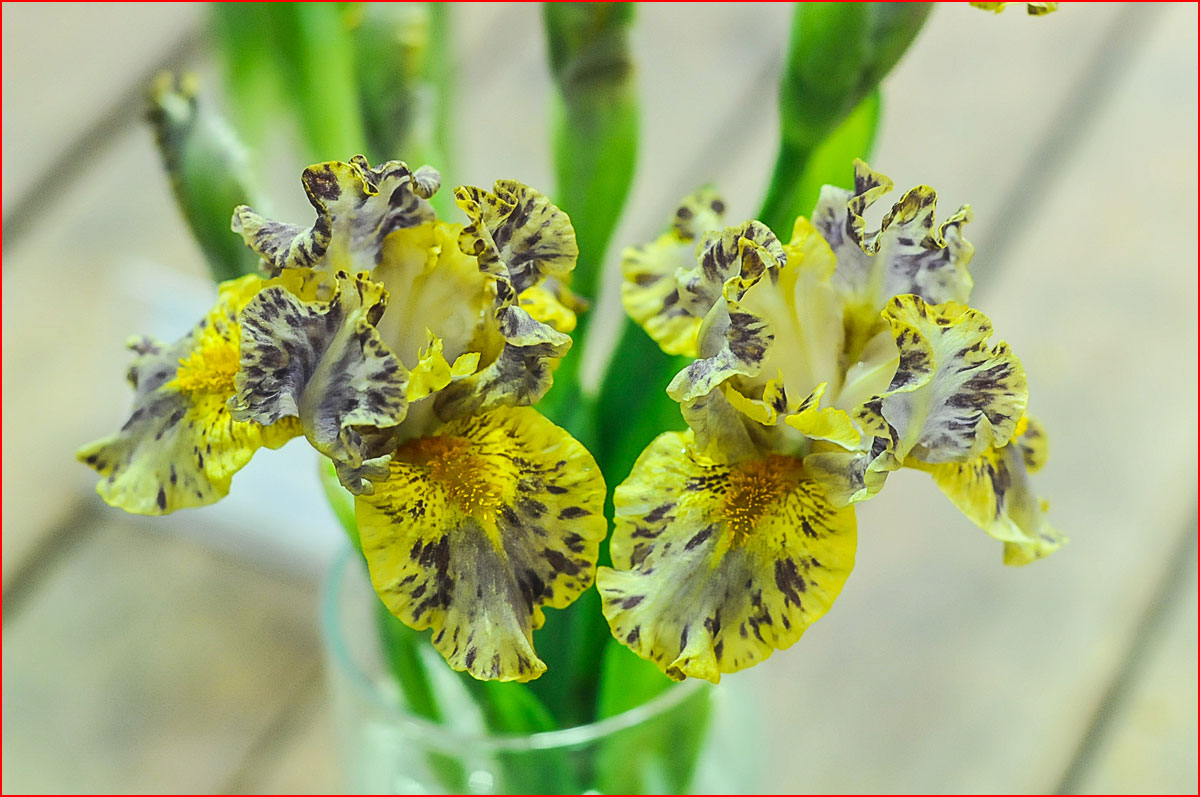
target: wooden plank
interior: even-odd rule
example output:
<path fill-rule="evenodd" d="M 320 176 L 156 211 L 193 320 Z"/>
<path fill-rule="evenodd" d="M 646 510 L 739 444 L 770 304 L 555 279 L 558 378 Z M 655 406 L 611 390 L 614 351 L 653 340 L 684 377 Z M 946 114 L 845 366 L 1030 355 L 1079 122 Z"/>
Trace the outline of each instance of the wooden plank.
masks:
<path fill-rule="evenodd" d="M 6 217 L 13 203 L 34 187 L 34 182 L 87 126 L 101 118 L 125 95 L 134 82 L 170 54 L 170 48 L 201 24 L 206 9 L 199 5 L 114 3 L 103 6 L 79 3 L 13 4 L 3 6 L 3 83 L 4 107 L 3 148 L 6 154 L 3 173 L 3 209 Z"/>
<path fill-rule="evenodd" d="M 96 529 L 46 580 L 15 616 L 4 616 L 4 792 L 212 792 L 221 787 L 246 750 L 296 694 L 297 687 L 314 679 L 319 658 L 313 589 L 264 576 L 260 572 L 159 533 L 149 523 L 116 518 Z"/>
<path fill-rule="evenodd" d="M 324 682 L 319 682 L 298 699 L 287 722 L 273 731 L 268 747 L 246 761 L 237 775 L 223 790 L 229 793 L 260 794 L 305 794 L 336 793 L 346 786 L 334 752 L 338 749 L 334 719 Z"/>
<path fill-rule="evenodd" d="M 1110 725 L 1112 732 L 1096 751 L 1094 768 L 1083 780 L 1081 794 L 1155 793 L 1197 794 L 1197 575 L 1193 560 L 1188 580 L 1169 611 L 1167 633 L 1153 649 L 1144 653 L 1149 659 Z"/>

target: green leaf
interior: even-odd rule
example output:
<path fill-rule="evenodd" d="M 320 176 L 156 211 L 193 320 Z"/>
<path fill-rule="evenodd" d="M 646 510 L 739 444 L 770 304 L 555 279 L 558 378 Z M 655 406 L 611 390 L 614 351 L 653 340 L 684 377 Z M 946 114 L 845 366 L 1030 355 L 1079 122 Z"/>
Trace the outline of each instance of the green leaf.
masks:
<path fill-rule="evenodd" d="M 675 684 L 651 662 L 640 657 L 610 636 L 607 640 L 603 653 L 597 713 L 599 719 L 616 715 L 637 707 L 658 696 Z"/>
<path fill-rule="evenodd" d="M 555 730 L 558 726 L 553 715 L 526 684 L 512 682 L 478 681 L 464 674 L 463 679 L 482 710 L 486 726 L 492 734 L 524 736 Z M 566 750 L 554 748 L 544 749 L 533 748 L 528 750 L 500 751 L 495 756 L 500 769 L 499 793 L 526 794 L 569 794 L 582 792 L 573 762 L 568 756 Z"/>
<path fill-rule="evenodd" d="M 256 202 L 245 149 L 226 122 L 212 109 L 201 103 L 197 95 L 198 81 L 194 76 L 179 77 L 164 72 L 151 86 L 147 116 L 153 126 L 158 147 L 179 209 L 205 257 L 213 278 L 219 282 L 257 271 L 258 259 L 230 229 L 231 214 L 237 205 Z"/>
<path fill-rule="evenodd" d="M 546 707 L 529 689 L 527 685 L 513 682 L 482 681 L 464 675 L 463 679 L 471 693 L 478 698 L 487 728 L 491 733 L 501 735 L 524 735 L 555 730 L 558 726 L 552 714 Z"/>
<path fill-rule="evenodd" d="M 348 160 L 352 155 L 366 153 L 366 141 L 359 101 L 354 48 L 348 28 L 347 11 L 335 3 L 269 3 L 262 9 L 268 26 L 259 45 L 275 48 L 287 95 L 300 128 L 310 148 L 310 158 L 315 161 Z"/>

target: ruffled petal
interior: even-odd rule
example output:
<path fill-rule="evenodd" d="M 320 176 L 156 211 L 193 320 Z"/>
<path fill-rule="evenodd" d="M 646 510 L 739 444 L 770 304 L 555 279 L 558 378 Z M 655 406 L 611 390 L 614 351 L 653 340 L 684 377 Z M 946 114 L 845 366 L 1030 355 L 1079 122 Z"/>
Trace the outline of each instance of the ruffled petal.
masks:
<path fill-rule="evenodd" d="M 759 456 L 763 451 L 770 450 L 777 437 L 775 429 L 758 422 L 737 407 L 745 404 L 747 400 L 728 385 L 722 385 L 709 392 L 681 403 L 682 416 L 694 436 L 693 448 L 703 456 L 716 462 L 732 463 Z"/>
<path fill-rule="evenodd" d="M 741 386 L 728 385 L 725 392 L 726 398 L 733 407 L 750 419 L 765 426 L 773 426 L 781 415 L 786 415 L 789 408 L 789 402 L 782 374 L 777 370 L 777 376 L 767 381 L 763 388 L 761 397 L 755 398 L 744 394 L 741 390 Z"/>
<path fill-rule="evenodd" d="M 1068 538 L 1050 525 L 1046 517 L 1047 503 L 1036 497 L 1027 474 L 1044 464 L 1046 451 L 1044 431 L 1039 424 L 1023 419 L 1012 441 L 1004 447 L 991 447 L 978 457 L 968 461 L 931 465 L 911 459 L 907 464 L 930 473 L 940 489 L 966 517 L 993 537 L 1004 542 L 1004 563 L 1011 565 L 1023 565 L 1049 555 L 1066 543 Z"/>
<path fill-rule="evenodd" d="M 234 420 L 225 404 L 232 395 L 239 359 L 239 312 L 267 283 L 253 275 L 221 284 L 219 302 L 198 325 L 181 340 L 169 346 L 138 338 L 129 345 L 137 354 L 128 374 L 135 391 L 134 411 L 119 432 L 80 449 L 76 456 L 104 476 L 96 491 L 108 503 L 135 514 L 162 515 L 183 508 L 210 504 L 227 495 L 233 474 L 243 467 L 259 447 L 277 448 L 300 433 L 299 424 L 287 420 L 268 425 Z"/>
<path fill-rule="evenodd" d="M 843 346 L 843 300 L 831 285 L 831 276 L 836 266 L 836 258 L 828 245 L 807 220 L 797 218 L 791 240 L 783 249 L 786 259 L 772 279 L 762 279 L 746 291 L 741 303 L 743 310 L 765 320 L 773 335 L 773 340 L 766 353 L 764 374 L 780 373 L 789 395 L 795 400 L 809 393 L 821 382 L 828 383 L 833 396 L 837 394 L 842 378 L 840 363 Z"/>
<path fill-rule="evenodd" d="M 754 376 L 761 372 L 767 349 L 774 337 L 765 319 L 744 310 L 740 302 L 747 292 L 763 278 L 774 280 L 786 258 L 777 238 L 761 223 L 753 221 L 737 227 L 731 227 L 705 241 L 695 268 L 680 277 L 681 300 L 693 311 L 705 308 L 705 317 L 699 333 L 699 357 L 676 376 L 668 387 L 668 394 L 677 401 L 686 402 L 707 394 L 735 375 Z"/>
<path fill-rule="evenodd" d="M 440 428 L 435 436 L 410 441 L 395 451 L 386 480 L 377 483 L 374 495 L 357 499 L 358 527 L 374 587 L 392 613 L 417 630 L 433 628 L 433 643 L 455 670 L 465 670 L 477 678 L 528 681 L 546 670 L 533 648 L 532 632 L 544 623 L 543 607 L 564 608 L 592 583 L 599 543 L 606 534 L 604 481 L 590 454 L 574 439 L 530 408 L 510 408 L 457 420 Z"/>
<path fill-rule="evenodd" d="M 550 202 L 543 194 L 517 181 L 501 180 L 495 183 L 491 192 L 476 187 L 462 186 L 455 190 L 456 201 L 472 222 L 461 232 L 460 245 L 463 251 L 476 257 L 481 270 L 506 280 L 517 295 L 547 277 L 565 279 L 574 268 L 578 254 L 574 230 L 567 215 Z"/>
<path fill-rule="evenodd" d="M 856 530 L 853 509 L 834 510 L 798 460 L 777 454 L 727 467 L 695 456 L 688 433 L 670 433 L 659 436 L 642 454 L 629 477 L 615 492 L 616 524 L 611 546 L 614 569 L 600 568 L 597 579 L 605 613 L 615 637 L 678 681 L 690 676 L 718 682 L 720 675 L 749 667 L 797 641 L 806 629 L 830 608 L 854 564 Z"/>
<path fill-rule="evenodd" d="M 481 272 L 475 259 L 459 250 L 458 242 L 462 227 L 439 221 L 393 232 L 384 243 L 382 259 L 371 275 L 372 279 L 382 284 L 388 291 L 388 307 L 377 325 L 384 342 L 409 370 L 417 368 L 422 350 L 428 346 L 427 330 L 442 341 L 444 356 L 451 362 L 467 352 L 477 352 L 485 362 L 495 358 L 503 344 L 494 316 L 496 291 L 493 277 Z"/>
<path fill-rule="evenodd" d="M 456 189 L 456 200 L 473 221 L 459 233 L 458 244 L 461 252 L 476 259 L 479 271 L 489 277 L 493 308 L 482 316 L 479 332 L 494 339 L 476 345 L 486 349 L 478 372 L 451 384 L 435 398 L 436 413 L 442 420 L 473 415 L 502 406 L 529 405 L 540 399 L 551 386 L 554 362 L 571 349 L 571 337 L 550 324 L 537 319 L 520 304 L 519 295 L 548 281 L 565 282 L 578 257 L 574 233 L 567 216 L 537 191 L 514 181 L 497 181 L 493 193 L 467 186 Z"/>
<path fill-rule="evenodd" d="M 506 341 L 498 356 L 475 374 L 454 382 L 434 398 L 439 417 L 450 419 L 486 411 L 503 406 L 527 406 L 536 403 L 550 388 L 553 378 L 553 363 L 565 355 L 572 345 L 572 338 L 547 324 L 535 320 L 521 307 L 508 307 L 498 326 Z"/>
<path fill-rule="evenodd" d="M 651 243 L 625 249 L 622 256 L 622 301 L 628 315 L 651 336 L 667 354 L 695 357 L 698 353 L 697 339 L 704 313 L 694 314 L 680 302 L 677 276 L 695 267 L 697 241 L 709 232 L 721 229 L 725 208 L 724 200 L 712 189 L 706 188 L 687 196 L 675 211 L 670 230 Z"/>
<path fill-rule="evenodd" d="M 282 286 L 264 288 L 243 310 L 241 328 L 241 367 L 236 378 L 237 396 L 229 403 L 234 419 L 270 425 L 283 418 L 298 418 L 311 445 L 327 457 L 355 468 L 366 458 L 361 431 L 394 427 L 407 416 L 409 372 L 381 340 L 375 325 L 384 310 L 387 296 L 382 286 L 361 274 L 354 277 L 339 272 L 329 301 L 307 300 Z"/>
<path fill-rule="evenodd" d="M 403 161 L 389 161 L 373 169 L 362 156 L 357 156 L 348 163 L 335 161 L 312 165 L 303 172 L 302 179 L 308 197 L 318 216 L 314 226 L 308 227 L 269 220 L 246 206 L 239 206 L 234 213 L 231 229 L 241 235 L 249 247 L 264 259 L 273 273 L 289 268 L 316 268 L 330 273 L 371 271 L 380 260 L 384 240 L 391 232 L 433 221 L 436 214 L 427 199 L 438 187 L 440 180 L 435 170 L 423 166 L 414 173 Z"/>
<path fill-rule="evenodd" d="M 698 247 L 694 267 L 679 274 L 677 279 L 681 303 L 692 313 L 700 317 L 707 317 L 722 298 L 740 301 L 747 291 L 765 277 L 775 280 L 788 258 L 782 245 L 770 229 L 759 221 L 749 221 L 706 236 Z M 704 357 L 704 333 L 702 329 L 700 337 L 700 355 Z"/>
<path fill-rule="evenodd" d="M 560 284 L 552 288 L 543 284 L 529 287 L 519 295 L 519 306 L 537 321 L 547 324 L 559 332 L 568 333 L 574 330 L 577 323 L 576 308 L 587 304 Z"/>
<path fill-rule="evenodd" d="M 980 312 L 954 302 L 932 307 L 913 294 L 892 298 L 883 314 L 890 324 L 901 357 L 888 391 L 862 404 L 856 416 L 870 434 L 890 438 L 890 453 L 897 468 L 909 455 L 928 463 L 961 462 L 976 457 L 989 447 L 1005 445 L 1012 435 L 1029 399 L 1022 365 L 1004 342 L 991 347 L 986 342 L 993 332 L 991 322 Z"/>
<path fill-rule="evenodd" d="M 887 212 L 878 231 L 868 234 L 864 217 L 868 207 L 893 188 L 892 180 L 872 170 L 861 160 L 855 160 L 855 190 L 824 186 L 812 221 L 837 255 L 837 268 L 833 276 L 834 285 L 845 295 L 852 322 L 847 329 L 853 339 L 847 343 L 852 354 L 873 335 L 878 324 L 878 312 L 889 298 L 901 294 L 916 294 L 929 303 L 967 302 L 973 282 L 966 268 L 973 254 L 973 246 L 962 237 L 962 226 L 972 219 L 970 207 L 965 205 L 938 227 L 935 223 L 936 192 L 924 185 L 911 190 Z"/>

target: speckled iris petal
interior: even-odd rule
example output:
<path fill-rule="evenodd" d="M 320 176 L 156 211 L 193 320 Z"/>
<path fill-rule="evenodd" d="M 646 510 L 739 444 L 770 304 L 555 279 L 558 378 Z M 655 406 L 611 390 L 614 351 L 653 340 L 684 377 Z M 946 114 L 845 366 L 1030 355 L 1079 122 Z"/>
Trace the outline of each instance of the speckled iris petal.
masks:
<path fill-rule="evenodd" d="M 726 203 L 713 189 L 705 188 L 686 197 L 675 210 L 670 229 L 653 242 L 628 248 L 622 253 L 622 302 L 631 319 L 637 323 L 669 354 L 695 357 L 698 353 L 698 335 L 705 312 L 696 314 L 680 302 L 678 277 L 695 267 L 697 243 L 706 233 L 721 230 Z"/>
<path fill-rule="evenodd" d="M 416 630 L 431 628 L 433 644 L 455 670 L 465 670 L 477 678 L 525 681 L 538 677 L 546 668 L 534 651 L 532 632 L 544 623 L 543 607 L 563 608 L 593 582 L 598 546 L 606 532 L 603 479 L 590 454 L 570 436 L 530 408 L 507 408 L 449 422 L 432 436 L 407 442 L 393 454 L 386 479 L 378 483 L 374 494 L 357 498 L 358 526 L 373 585 L 391 612 Z"/>
<path fill-rule="evenodd" d="M 458 203 L 473 221 L 459 233 L 460 251 L 477 259 L 479 270 L 494 280 L 492 327 L 503 343 L 491 360 L 483 360 L 478 372 L 452 384 L 436 398 L 437 414 L 446 419 L 484 412 L 502 406 L 529 405 L 540 399 L 552 384 L 553 362 L 566 354 L 572 343 L 570 336 L 530 314 L 546 309 L 536 304 L 528 309 L 520 305 L 520 295 L 551 280 L 564 280 L 574 266 L 578 251 L 568 217 L 539 193 L 515 181 L 497 181 L 493 193 L 467 186 L 455 190 Z"/>
<path fill-rule="evenodd" d="M 600 568 L 596 581 L 614 637 L 677 681 L 689 676 L 718 682 L 721 674 L 744 669 L 793 644 L 833 603 L 854 564 L 856 530 L 853 509 L 835 510 L 798 460 L 776 454 L 730 466 L 713 463 L 694 454 L 689 433 L 662 434 L 642 454 L 629 477 L 615 492 L 616 524 L 611 546 L 614 569 Z"/>
<path fill-rule="evenodd" d="M 865 435 L 858 448 L 848 451 L 843 444 L 820 441 L 804 459 L 804 464 L 811 477 L 821 485 L 831 503 L 838 507 L 846 506 L 866 500 L 878 494 L 884 486 L 888 472 L 896 469 L 888 452 L 888 441 L 884 438 Z"/>
<path fill-rule="evenodd" d="M 363 157 L 357 156 L 349 162 L 333 161 L 310 166 L 303 172 L 302 181 L 309 200 L 317 213 L 317 220 L 311 227 L 277 222 L 265 218 L 247 206 L 239 206 L 234 212 L 232 229 L 241 235 L 249 247 L 263 258 L 273 274 L 287 268 L 316 268 L 332 273 L 339 271 L 354 273 L 372 270 L 379 261 L 384 240 L 391 232 L 433 221 L 435 213 L 427 198 L 436 191 L 440 181 L 436 171 L 424 166 L 414 172 L 402 161 L 389 161 L 373 169 Z"/>
<path fill-rule="evenodd" d="M 283 418 L 298 418 L 309 441 L 321 453 L 352 468 L 367 458 L 361 434 L 363 430 L 396 427 L 407 416 L 409 371 L 382 342 L 375 325 L 385 308 L 386 291 L 364 273 L 351 277 L 343 272 L 336 274 L 336 286 L 329 301 L 309 301 L 280 286 L 265 288 L 244 308 L 241 326 L 241 366 L 236 378 L 237 394 L 229 405 L 235 419 L 270 425 Z"/>
<path fill-rule="evenodd" d="M 774 337 L 765 319 L 745 310 L 741 303 L 746 293 L 761 280 L 774 279 L 786 259 L 781 246 L 771 231 L 759 222 L 750 222 L 736 227 L 731 227 L 707 240 L 699 255 L 697 266 L 680 278 L 680 288 L 686 305 L 694 309 L 706 307 L 706 314 L 699 333 L 698 358 L 677 375 L 668 387 L 668 394 L 677 401 L 686 402 L 703 396 L 734 376 L 754 376 L 761 372 L 767 349 Z"/>
<path fill-rule="evenodd" d="M 478 258 L 480 269 L 507 281 L 515 295 L 549 277 L 564 279 L 574 268 L 579 252 L 569 217 L 539 192 L 517 181 L 501 180 L 495 183 L 491 192 L 478 187 L 462 186 L 455 190 L 456 202 L 469 217 L 470 223 L 463 229 L 460 240 L 461 250 Z"/>
<path fill-rule="evenodd" d="M 104 476 L 96 490 L 106 502 L 134 514 L 158 515 L 215 502 L 228 493 L 233 474 L 243 467 L 259 447 L 276 448 L 300 433 L 299 424 L 287 420 L 269 425 L 234 420 L 225 405 L 233 394 L 240 336 L 238 313 L 267 283 L 253 275 L 221 284 L 219 302 L 194 329 L 174 344 L 159 344 L 143 338 L 130 343 L 137 355 L 128 373 L 135 392 L 134 411 L 119 432 L 79 449 L 77 458 Z"/>
<path fill-rule="evenodd" d="M 486 411 L 503 406 L 529 406 L 539 401 L 552 384 L 554 362 L 564 356 L 571 347 L 572 339 L 547 324 L 536 320 L 522 307 L 508 307 L 498 327 L 506 342 L 496 358 L 473 374 L 454 382 L 436 396 L 435 401 L 439 417 L 452 418 Z"/>
<path fill-rule="evenodd" d="M 731 463 L 758 456 L 765 450 L 770 450 L 777 436 L 776 430 L 757 421 L 738 407 L 745 399 L 728 385 L 722 385 L 711 391 L 681 403 L 681 413 L 694 437 L 693 448 L 704 456 L 718 462 Z"/>
<path fill-rule="evenodd" d="M 864 403 L 857 412 L 858 420 L 869 433 L 888 438 L 895 468 L 909 455 L 928 463 L 961 462 L 974 458 L 991 446 L 1003 446 L 1012 435 L 1029 399 L 1024 370 L 1005 342 L 990 346 L 987 341 L 994 329 L 985 315 L 955 302 L 933 307 L 912 294 L 892 298 L 883 314 L 890 325 L 901 357 L 888 391 Z"/>
<path fill-rule="evenodd" d="M 864 216 L 868 208 L 894 187 L 892 181 L 860 161 L 855 161 L 855 186 L 852 191 L 825 185 L 813 214 L 813 223 L 832 248 L 838 260 L 832 283 L 843 293 L 847 301 L 849 346 L 853 350 L 867 341 L 879 324 L 878 313 L 892 296 L 914 293 L 930 304 L 967 301 L 973 284 L 967 268 L 974 247 L 962 237 L 962 228 L 972 217 L 970 206 L 963 206 L 939 226 L 935 223 L 936 191 L 921 185 L 907 192 L 886 214 L 878 231 L 867 232 Z"/>
<path fill-rule="evenodd" d="M 788 396 L 794 403 L 823 382 L 831 386 L 835 396 L 841 383 L 840 359 L 843 347 L 843 300 L 831 285 L 831 277 L 836 265 L 836 258 L 828 245 L 807 220 L 799 217 L 795 222 L 791 239 L 783 248 L 787 261 L 768 279 L 761 279 L 746 291 L 740 304 L 744 311 L 763 319 L 771 330 L 772 340 L 766 351 L 763 375 L 780 374 Z M 762 376 L 752 386 L 761 386 Z M 743 388 L 752 388 L 743 379 Z"/>
<path fill-rule="evenodd" d="M 911 459 L 907 464 L 929 472 L 940 489 L 968 519 L 1004 544 L 1004 563 L 1011 565 L 1023 565 L 1049 555 L 1065 544 L 1067 538 L 1049 524 L 1046 515 L 1047 504 L 1034 494 L 1028 475 L 1045 463 L 1047 449 L 1044 429 L 1034 420 L 1025 418 L 1021 423 L 1011 442 L 1002 447 L 990 447 L 981 455 L 968 461 L 931 465 Z"/>
<path fill-rule="evenodd" d="M 586 308 L 587 304 L 559 282 L 548 282 L 527 288 L 519 294 L 518 303 L 533 319 L 547 324 L 559 332 L 569 333 L 575 329 L 577 322 L 577 308 Z"/>

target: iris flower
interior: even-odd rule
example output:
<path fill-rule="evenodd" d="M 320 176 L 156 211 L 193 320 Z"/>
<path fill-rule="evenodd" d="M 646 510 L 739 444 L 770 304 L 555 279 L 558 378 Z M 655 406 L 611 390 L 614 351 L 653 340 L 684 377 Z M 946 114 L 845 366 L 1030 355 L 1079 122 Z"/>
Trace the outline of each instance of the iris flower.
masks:
<path fill-rule="evenodd" d="M 603 479 L 588 451 L 531 407 L 549 388 L 555 363 L 570 349 L 573 308 L 561 301 L 578 253 L 569 218 L 537 191 L 515 181 L 497 181 L 492 191 L 462 186 L 454 195 L 470 221 L 466 227 L 437 219 L 428 198 L 440 187 L 437 172 L 392 161 L 375 168 L 360 158 L 311 166 L 302 180 L 317 217 L 310 227 L 270 221 L 244 205 L 234 211 L 233 228 L 261 258 L 264 272 L 221 284 L 217 306 L 174 345 L 138 339 L 129 378 L 135 390 L 134 411 L 119 432 L 82 449 L 77 456 L 100 473 L 99 494 L 110 504 L 138 514 L 160 514 L 216 501 L 228 492 L 232 476 L 262 446 L 274 448 L 299 435 L 333 462 L 342 484 L 354 494 L 361 542 L 375 589 L 393 614 L 416 629 L 432 628 L 432 642 L 454 668 L 484 679 L 527 681 L 546 669 L 532 647 L 532 631 L 544 623 L 543 607 L 566 607 L 593 582 L 598 545 L 605 534 Z"/>
<path fill-rule="evenodd" d="M 879 230 L 868 233 L 863 215 L 893 184 L 858 161 L 853 191 L 825 186 L 811 220 L 800 217 L 786 245 L 757 220 L 723 228 L 724 203 L 710 190 L 684 200 L 669 231 L 652 243 L 625 252 L 623 298 L 627 311 L 667 352 L 696 358 L 672 380 L 667 393 L 680 404 L 689 430 L 662 434 L 647 447 L 616 492 L 612 568 L 601 568 L 596 580 L 614 636 L 672 677 L 709 679 L 753 665 L 794 642 L 832 606 L 853 566 L 857 541 L 854 504 L 880 492 L 889 473 L 903 466 L 924 470 L 961 511 L 1004 545 L 1004 562 L 1019 565 L 1047 555 L 1064 542 L 1045 519 L 1045 505 L 1034 496 L 1027 476 L 1046 461 L 1045 432 L 1025 414 L 1028 397 L 1023 367 L 1005 343 L 993 343 L 989 319 L 967 305 L 972 283 L 967 267 L 974 250 L 961 234 L 972 213 L 967 206 L 935 225 L 936 192 L 924 186 L 910 190 L 884 216 Z"/>

